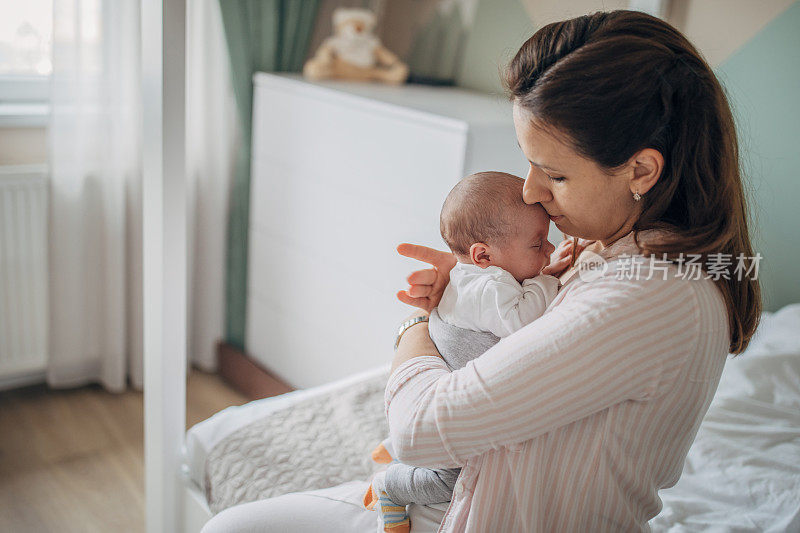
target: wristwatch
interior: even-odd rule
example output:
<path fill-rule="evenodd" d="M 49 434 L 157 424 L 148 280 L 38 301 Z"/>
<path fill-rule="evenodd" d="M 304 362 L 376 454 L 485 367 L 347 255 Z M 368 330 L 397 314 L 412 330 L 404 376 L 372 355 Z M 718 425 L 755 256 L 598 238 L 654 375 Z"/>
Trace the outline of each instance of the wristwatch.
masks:
<path fill-rule="evenodd" d="M 429 316 L 424 315 L 411 318 L 402 323 L 398 329 L 395 340 L 394 346 L 394 350 L 397 350 L 400 340 L 405 331 L 412 326 L 417 324 L 421 322 L 426 322 L 429 320 Z"/>

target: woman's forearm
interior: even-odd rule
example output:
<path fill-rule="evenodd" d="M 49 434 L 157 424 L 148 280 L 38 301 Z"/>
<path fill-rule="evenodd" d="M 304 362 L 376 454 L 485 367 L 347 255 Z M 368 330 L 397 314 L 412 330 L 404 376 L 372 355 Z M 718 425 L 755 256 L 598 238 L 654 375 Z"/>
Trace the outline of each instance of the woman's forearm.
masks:
<path fill-rule="evenodd" d="M 395 451 L 399 459 L 408 465 L 439 468 L 461 465 L 469 458 L 503 446 L 527 441 L 587 417 L 611 406 L 628 400 L 643 401 L 661 394 L 674 383 L 667 376 L 678 376 L 677 371 L 690 355 L 699 333 L 695 326 L 700 312 L 697 307 L 687 311 L 684 301 L 691 301 L 691 284 L 676 286 L 671 294 L 655 279 L 646 283 L 602 277 L 573 294 L 559 306 L 500 342 L 462 368 L 452 371 L 432 358 L 398 368 L 389 379 L 385 395 L 387 418 Z M 415 344 L 424 331 L 417 331 L 408 341 Z M 653 311 L 653 301 L 659 301 L 658 311 Z"/>
<path fill-rule="evenodd" d="M 403 334 L 394 357 L 391 369 L 391 373 L 402 364 L 407 361 L 416 357 L 427 356 L 432 356 L 441 357 L 429 334 L 427 322 L 421 322 L 410 327 Z M 415 314 L 423 314 L 423 311 Z"/>

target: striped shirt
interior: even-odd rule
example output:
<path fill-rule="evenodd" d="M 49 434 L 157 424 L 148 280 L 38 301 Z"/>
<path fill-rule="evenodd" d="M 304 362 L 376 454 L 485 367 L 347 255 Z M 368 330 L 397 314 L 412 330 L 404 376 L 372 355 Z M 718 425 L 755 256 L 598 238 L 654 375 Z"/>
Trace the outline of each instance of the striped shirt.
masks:
<path fill-rule="evenodd" d="M 658 490 L 676 484 L 690 446 L 717 387 L 729 346 L 727 313 L 721 294 L 710 279 L 682 279 L 676 265 L 642 263 L 636 277 L 625 266 L 638 251 L 630 234 L 598 253 L 609 265 L 600 277 L 574 276 L 567 281 L 543 316 L 500 342 L 461 369 L 451 372 L 439 357 L 418 357 L 401 364 L 389 377 L 385 397 L 390 433 L 399 460 L 411 465 L 438 468 L 463 467 L 439 532 L 649 531 L 648 521 L 662 509 Z"/>

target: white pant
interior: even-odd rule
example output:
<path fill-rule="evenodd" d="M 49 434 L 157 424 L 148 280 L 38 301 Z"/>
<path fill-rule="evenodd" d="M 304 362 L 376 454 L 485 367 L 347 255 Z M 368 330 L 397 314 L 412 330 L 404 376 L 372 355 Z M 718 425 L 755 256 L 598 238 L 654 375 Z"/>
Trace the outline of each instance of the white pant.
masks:
<path fill-rule="evenodd" d="M 337 486 L 324 489 L 294 493 L 228 508 L 215 516 L 206 524 L 201 533 L 317 533 L 321 531 L 332 533 L 384 533 L 377 511 L 366 510 L 363 506 L 363 497 L 369 485 L 368 481 L 351 481 Z M 429 506 L 411 504 L 408 509 L 412 533 L 435 533 L 443 518 L 448 504 L 437 504 Z"/>

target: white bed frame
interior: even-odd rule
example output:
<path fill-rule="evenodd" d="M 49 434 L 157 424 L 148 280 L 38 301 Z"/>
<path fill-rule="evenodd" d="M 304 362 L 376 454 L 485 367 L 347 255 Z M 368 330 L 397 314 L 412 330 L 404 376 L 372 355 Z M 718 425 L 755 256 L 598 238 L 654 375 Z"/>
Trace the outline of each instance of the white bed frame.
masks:
<path fill-rule="evenodd" d="M 144 343 L 145 481 L 146 529 L 148 533 L 173 533 L 190 529 L 196 533 L 211 514 L 201 514 L 205 501 L 200 492 L 186 489 L 181 472 L 181 452 L 184 438 L 186 385 L 187 264 L 185 142 L 185 88 L 186 0 L 141 0 L 143 119 L 143 169 Z"/>
<path fill-rule="evenodd" d="M 197 533 L 212 516 L 201 488 L 182 473 L 182 452 L 185 435 L 186 414 L 187 238 L 187 200 L 185 142 L 186 36 L 186 0 L 141 0 L 143 119 L 143 166 L 144 384 L 145 494 L 146 532 L 151 533 Z"/>
<path fill-rule="evenodd" d="M 185 484 L 183 488 L 183 527 L 182 531 L 186 533 L 197 533 L 201 530 L 203 526 L 213 515 L 209 508 L 206 498 L 201 489 L 194 484 L 191 480 L 184 478 Z"/>

